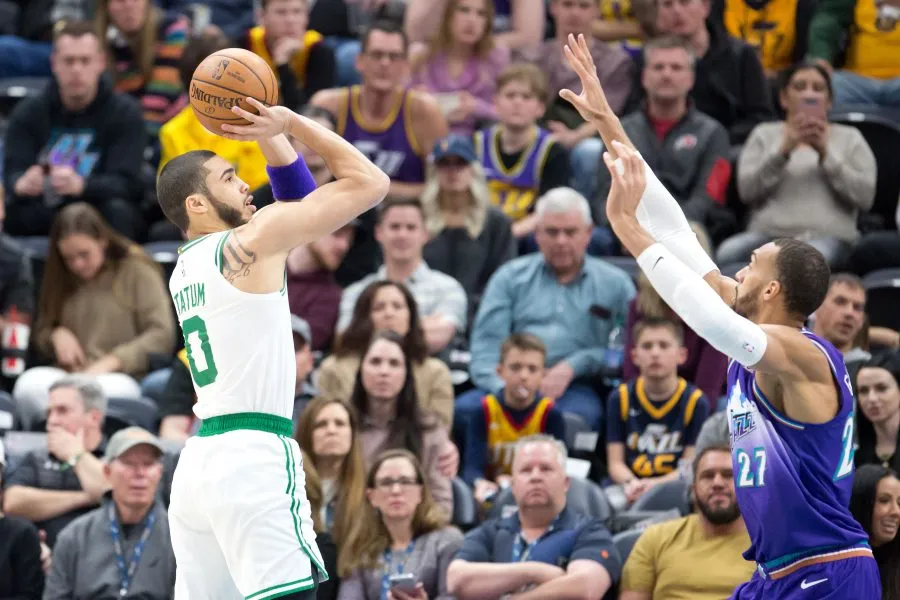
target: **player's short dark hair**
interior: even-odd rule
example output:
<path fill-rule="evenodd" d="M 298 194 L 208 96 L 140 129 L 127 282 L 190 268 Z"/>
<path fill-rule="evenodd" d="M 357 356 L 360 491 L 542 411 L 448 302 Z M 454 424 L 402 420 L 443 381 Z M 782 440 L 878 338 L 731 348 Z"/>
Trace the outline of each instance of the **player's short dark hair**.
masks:
<path fill-rule="evenodd" d="M 820 252 L 807 243 L 790 238 L 777 238 L 773 243 L 780 249 L 775 260 L 778 281 L 783 287 L 785 308 L 789 314 L 805 321 L 809 315 L 813 314 L 822 303 L 826 296 L 830 285 L 831 272 L 826 260 Z"/>
<path fill-rule="evenodd" d="M 172 223 L 182 231 L 186 231 L 188 227 L 188 219 L 185 202 L 188 196 L 196 193 L 211 194 L 206 184 L 206 178 L 209 172 L 204 165 L 207 161 L 216 156 L 214 152 L 207 150 L 194 150 L 175 157 L 164 165 L 157 180 L 157 199 L 163 213 Z"/>
<path fill-rule="evenodd" d="M 526 332 L 518 332 L 512 334 L 505 339 L 501 347 L 499 363 L 502 364 L 510 350 L 515 349 L 523 351 L 533 351 L 541 353 L 545 358 L 547 353 L 546 346 L 541 339 L 534 335 Z"/>
<path fill-rule="evenodd" d="M 679 322 L 663 317 L 645 317 L 637 322 L 632 330 L 632 339 L 635 347 L 638 343 L 641 335 L 646 331 L 652 329 L 667 329 L 671 331 L 678 341 L 679 345 L 683 345 L 684 335 L 683 328 Z"/>
<path fill-rule="evenodd" d="M 845 285 L 854 289 L 866 290 L 864 284 L 861 278 L 854 274 L 847 272 L 842 272 L 831 275 L 829 283 L 829 289 L 833 286 L 839 284 Z"/>
<path fill-rule="evenodd" d="M 378 19 L 369 26 L 364 33 L 361 42 L 361 51 L 366 52 L 372 32 L 377 31 L 392 35 L 398 35 L 402 38 L 403 51 L 407 52 L 409 43 L 408 37 L 400 25 L 388 19 Z"/>
<path fill-rule="evenodd" d="M 218 51 L 229 47 L 229 40 L 219 30 L 209 30 L 192 36 L 185 46 L 178 62 L 178 68 L 179 76 L 183 86 L 187 88 L 195 71 L 201 62 L 210 55 Z"/>
<path fill-rule="evenodd" d="M 376 214 L 376 224 L 381 224 L 386 215 L 391 209 L 401 207 L 411 207 L 418 210 L 424 223 L 425 219 L 425 213 L 424 208 L 420 200 L 416 198 L 407 198 L 389 197 L 379 205 Z"/>

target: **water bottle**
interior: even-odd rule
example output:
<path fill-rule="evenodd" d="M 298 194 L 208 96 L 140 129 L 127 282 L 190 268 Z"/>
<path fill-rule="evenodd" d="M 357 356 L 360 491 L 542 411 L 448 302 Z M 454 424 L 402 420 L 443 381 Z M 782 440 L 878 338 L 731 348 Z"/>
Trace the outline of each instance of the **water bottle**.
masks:
<path fill-rule="evenodd" d="M 607 343 L 605 356 L 606 368 L 612 373 L 617 373 L 621 368 L 623 361 L 625 346 L 625 328 L 622 320 L 618 319 L 610 332 Z"/>
<path fill-rule="evenodd" d="M 14 305 L 9 311 L 2 332 L 2 347 L 0 351 L 2 355 L 2 364 L 0 368 L 2 375 L 8 378 L 14 378 L 22 374 L 25 369 L 25 359 L 30 337 L 30 320 L 26 314 L 19 313 Z"/>

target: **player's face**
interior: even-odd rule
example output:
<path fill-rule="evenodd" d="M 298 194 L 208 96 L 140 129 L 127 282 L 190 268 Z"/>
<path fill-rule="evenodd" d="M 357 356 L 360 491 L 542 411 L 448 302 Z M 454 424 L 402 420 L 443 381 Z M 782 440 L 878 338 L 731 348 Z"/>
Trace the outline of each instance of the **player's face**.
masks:
<path fill-rule="evenodd" d="M 871 543 L 874 548 L 893 541 L 897 534 L 900 523 L 900 481 L 893 476 L 888 476 L 881 479 L 877 485 L 875 503 L 873 510 L 873 515 Z"/>
<path fill-rule="evenodd" d="M 346 226 L 310 244 L 308 248 L 314 258 L 322 268 L 328 271 L 333 271 L 337 270 L 352 245 L 355 233 L 354 226 Z"/>
<path fill-rule="evenodd" d="M 456 0 L 451 23 L 451 34 L 454 41 L 459 44 L 473 46 L 482 39 L 487 29 L 488 17 L 486 7 L 487 0 Z"/>
<path fill-rule="evenodd" d="M 63 35 L 54 44 L 51 59 L 52 70 L 58 84 L 61 96 L 76 105 L 86 104 L 95 96 L 100 77 L 105 67 L 105 58 L 99 42 L 94 35 L 84 35 L 76 37 L 69 35 Z"/>
<path fill-rule="evenodd" d="M 306 0 L 269 0 L 266 6 L 262 11 L 260 17 L 260 22 L 266 30 L 267 35 L 272 42 L 284 37 L 301 38 L 306 33 L 308 22 L 308 13 Z"/>
<path fill-rule="evenodd" d="M 472 183 L 473 175 L 473 171 L 471 165 L 461 158 L 453 156 L 447 156 L 435 164 L 437 181 L 441 192 L 457 194 L 469 191 Z"/>
<path fill-rule="evenodd" d="M 866 301 L 866 293 L 862 288 L 838 282 L 831 285 L 823 303 L 817 310 L 815 314 L 815 328 L 822 333 L 825 338 L 840 348 L 844 348 L 852 344 L 863 325 L 864 321 Z"/>
<path fill-rule="evenodd" d="M 759 248 L 752 254 L 750 263 L 738 272 L 735 278 L 739 284 L 734 309 L 740 315 L 751 320 L 755 320 L 761 300 L 776 278 L 776 260 L 778 249 L 772 242 Z"/>
<path fill-rule="evenodd" d="M 374 479 L 374 488 L 367 489 L 367 494 L 370 504 L 380 511 L 383 519 L 393 521 L 404 521 L 412 518 L 418 506 L 422 501 L 422 485 L 419 481 L 414 465 L 405 457 L 395 457 L 383 461 L 379 467 Z"/>
<path fill-rule="evenodd" d="M 82 400 L 77 390 L 73 388 L 64 387 L 55 389 L 49 393 L 47 413 L 47 429 L 60 428 L 75 435 L 79 430 L 86 430 L 98 425 L 100 420 L 99 411 L 86 411 Z"/>
<path fill-rule="evenodd" d="M 97 239 L 81 233 L 74 233 L 59 240 L 57 247 L 67 269 L 80 280 L 85 282 L 92 280 L 102 268 L 105 262 L 105 253 L 107 245 L 105 240 Z"/>
<path fill-rule="evenodd" d="M 873 423 L 881 423 L 892 420 L 900 410 L 900 389 L 897 381 L 888 370 L 877 367 L 864 367 L 859 370 L 857 377 L 857 394 L 860 408 L 866 418 Z"/>
<path fill-rule="evenodd" d="M 728 452 L 716 450 L 707 451 L 699 463 L 694 477 L 693 490 L 697 507 L 710 523 L 717 525 L 722 525 L 734 522 L 741 515 L 735 496 L 731 456 Z"/>
<path fill-rule="evenodd" d="M 561 509 L 565 504 L 568 485 L 568 478 L 560 461 L 559 451 L 553 443 L 537 442 L 517 448 L 513 462 L 512 491 L 520 508 L 548 508 Z"/>
<path fill-rule="evenodd" d="M 252 204 L 253 197 L 249 192 L 249 186 L 237 176 L 233 166 L 220 157 L 216 156 L 207 161 L 204 165 L 208 172 L 206 182 L 210 195 L 207 199 L 216 215 L 229 227 L 238 227 L 249 221 L 256 209 Z"/>
<path fill-rule="evenodd" d="M 397 206 L 387 210 L 382 216 L 382 220 L 376 228 L 375 235 L 377 240 L 381 245 L 386 260 L 397 262 L 416 262 L 421 259 L 422 251 L 428 239 L 422 213 L 418 208 L 411 206 Z"/>
<path fill-rule="evenodd" d="M 137 32 L 143 27 L 148 11 L 148 4 L 149 0 L 108 0 L 107 5 L 108 14 L 113 25 L 125 34 L 132 34 Z"/>
<path fill-rule="evenodd" d="M 405 336 L 409 333 L 410 321 L 410 310 L 404 295 L 398 288 L 392 285 L 380 287 L 373 298 L 370 316 L 373 330 L 390 330 L 401 336 Z"/>
<path fill-rule="evenodd" d="M 162 467 L 159 450 L 151 446 L 143 444 L 129 450 L 111 462 L 106 468 L 107 476 L 112 488 L 112 492 L 117 501 L 127 507 L 137 509 L 150 506 L 154 502 L 158 486 L 162 473 Z"/>
<path fill-rule="evenodd" d="M 375 30 L 369 34 L 367 46 L 356 59 L 356 65 L 364 85 L 376 91 L 383 93 L 390 93 L 403 81 L 408 69 L 407 51 L 404 45 L 402 36 L 398 33 L 391 33 Z"/>
<path fill-rule="evenodd" d="M 632 351 L 632 360 L 639 369 L 642 376 L 646 378 L 661 379 L 675 375 L 679 366 L 686 360 L 686 350 L 678 340 L 675 334 L 667 327 L 644 328 Z"/>
<path fill-rule="evenodd" d="M 709 4 L 707 0 L 660 0 L 658 6 L 657 21 L 656 25 L 660 34 L 671 34 L 683 36 L 694 36 L 702 27 L 706 27 L 705 22 L 709 12 Z"/>
<path fill-rule="evenodd" d="M 370 347 L 364 358 L 362 365 L 362 382 L 370 401 L 392 400 L 396 399 L 403 387 L 406 377 L 405 357 L 400 346 L 388 340 L 378 339 Z"/>
<path fill-rule="evenodd" d="M 566 36 L 570 34 L 575 35 L 581 33 L 588 34 L 591 25 L 597 17 L 598 3 L 592 0 L 554 0 L 549 7 L 555 22 L 557 33 Z"/>
<path fill-rule="evenodd" d="M 495 95 L 494 101 L 498 119 L 507 127 L 520 129 L 534 125 L 536 121 L 543 113 L 545 109 L 544 105 L 537 97 L 528 82 L 514 80 L 506 83 Z"/>
<path fill-rule="evenodd" d="M 314 421 L 312 437 L 312 450 L 315 458 L 342 458 L 347 456 L 350 451 L 353 434 L 349 415 L 346 409 L 339 403 L 332 403 L 327 405 L 319 412 Z"/>
<path fill-rule="evenodd" d="M 498 375 L 504 382 L 507 393 L 521 402 L 525 402 L 531 400 L 540 388 L 544 374 L 544 354 L 535 350 L 527 350 L 513 347 L 507 353 L 502 362 L 498 367 Z"/>
<path fill-rule="evenodd" d="M 686 98 L 694 84 L 694 75 L 690 56 L 683 48 L 661 48 L 648 51 L 647 60 L 642 75 L 642 83 L 650 99 L 659 102 L 671 102 Z"/>
<path fill-rule="evenodd" d="M 575 210 L 564 213 L 545 213 L 538 222 L 536 229 L 536 241 L 545 259 L 558 274 L 568 274 L 579 268 L 583 262 L 585 253 L 590 241 L 592 226 L 585 223 L 583 216 L 580 212 Z"/>

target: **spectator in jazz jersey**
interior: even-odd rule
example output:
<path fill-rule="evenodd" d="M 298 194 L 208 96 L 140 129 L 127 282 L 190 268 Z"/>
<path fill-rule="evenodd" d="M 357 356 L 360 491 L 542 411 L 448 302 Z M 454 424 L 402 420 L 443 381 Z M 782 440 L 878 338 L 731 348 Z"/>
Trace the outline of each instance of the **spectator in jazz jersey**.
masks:
<path fill-rule="evenodd" d="M 538 395 L 545 371 L 546 345 L 537 337 L 528 333 L 514 333 L 503 342 L 497 371 L 504 384 L 503 390 L 497 394 L 486 394 L 482 400 L 483 415 L 477 415 L 470 421 L 462 476 L 473 487 L 476 499 L 480 502 L 486 501 L 500 489 L 510 486 L 515 446 L 519 439 L 539 433 L 549 434 L 560 440 L 565 440 L 565 424 L 561 411 L 555 407 L 552 399 Z"/>
<path fill-rule="evenodd" d="M 627 500 L 632 502 L 656 485 L 679 477 L 679 461 L 692 459 L 697 436 L 708 412 L 708 403 L 701 390 L 677 375 L 678 366 L 685 361 L 687 351 L 683 344 L 683 332 L 680 324 L 664 319 L 648 319 L 635 325 L 633 359 L 640 370 L 640 376 L 634 381 L 622 384 L 610 396 L 607 402 L 607 463 L 610 477 L 615 483 L 623 484 Z"/>
<path fill-rule="evenodd" d="M 424 189 L 425 171 L 425 157 L 436 141 L 449 133 L 448 126 L 435 100 L 427 94 L 404 89 L 402 85 L 408 70 L 408 45 L 406 35 L 392 23 L 378 21 L 364 35 L 361 54 L 356 59 L 362 82 L 360 86 L 323 90 L 312 98 L 311 103 L 326 109 L 337 116 L 338 123 L 337 132 L 369 158 L 391 178 L 390 197 L 418 198 Z"/>
<path fill-rule="evenodd" d="M 732 359 L 728 374 L 729 416 L 738 500 L 752 543 L 743 556 L 759 565 L 751 580 L 734 591 L 734 600 L 766 597 L 789 600 L 809 596 L 808 588 L 816 587 L 815 596 L 875 600 L 882 597 L 878 569 L 864 531 L 848 511 L 853 471 L 854 400 L 842 356 L 833 346 L 802 327 L 806 318 L 821 303 L 828 289 L 829 271 L 825 258 L 807 243 L 783 238 L 756 249 L 750 263 L 737 274 L 736 280 L 723 276 L 699 244 L 677 202 L 660 183 L 634 149 L 605 100 L 584 40 L 572 38 L 566 51 L 570 63 L 579 73 L 583 88 L 581 95 L 565 89 L 562 96 L 574 104 L 585 118 L 595 123 L 609 151 L 603 157 L 614 179 L 607 202 L 607 215 L 614 231 L 662 297 L 690 328 Z"/>

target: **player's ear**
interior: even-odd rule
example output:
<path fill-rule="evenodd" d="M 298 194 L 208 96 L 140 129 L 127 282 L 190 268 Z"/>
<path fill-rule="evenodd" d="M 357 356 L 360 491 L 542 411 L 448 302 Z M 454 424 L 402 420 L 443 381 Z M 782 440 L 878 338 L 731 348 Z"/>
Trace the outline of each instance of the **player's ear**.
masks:
<path fill-rule="evenodd" d="M 207 206 L 207 200 L 205 196 L 199 193 L 195 193 L 188 196 L 185 201 L 186 211 L 189 213 L 206 213 L 208 209 Z"/>

